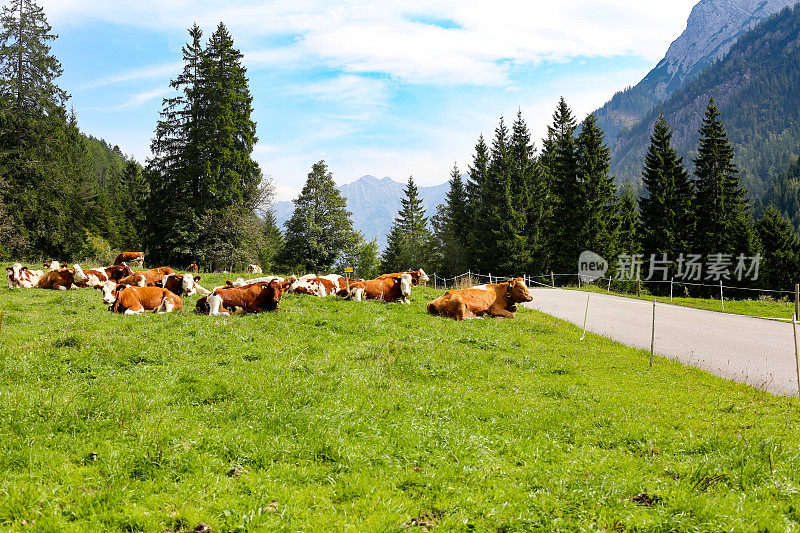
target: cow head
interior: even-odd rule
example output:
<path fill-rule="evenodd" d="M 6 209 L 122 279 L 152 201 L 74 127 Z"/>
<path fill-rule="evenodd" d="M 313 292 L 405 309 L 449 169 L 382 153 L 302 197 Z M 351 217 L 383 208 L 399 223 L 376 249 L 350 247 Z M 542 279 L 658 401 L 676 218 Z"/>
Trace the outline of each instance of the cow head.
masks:
<path fill-rule="evenodd" d="M 198 276 L 196 279 L 189 272 L 180 276 L 181 280 L 181 291 L 184 296 L 190 296 L 196 293 L 195 281 L 200 279 Z"/>
<path fill-rule="evenodd" d="M 508 280 L 506 287 L 506 295 L 509 305 L 516 303 L 529 302 L 533 300 L 533 298 L 521 277 L 520 278 Z"/>
<path fill-rule="evenodd" d="M 88 276 L 85 273 L 82 268 L 79 264 L 74 264 L 73 267 L 74 280 L 77 282 L 84 282 L 88 280 Z"/>
<path fill-rule="evenodd" d="M 107 268 L 106 271 L 109 279 L 117 281 L 123 278 L 128 276 L 133 275 L 134 271 L 124 262 L 119 265 L 117 265 Z"/>
<path fill-rule="evenodd" d="M 19 263 L 14 263 L 12 266 L 6 267 L 7 273 L 7 279 L 10 287 L 14 287 L 18 286 L 21 282 L 23 273 L 29 269 Z"/>
<path fill-rule="evenodd" d="M 418 270 L 418 281 L 422 282 L 426 282 L 430 281 L 430 279 L 423 269 Z"/>
<path fill-rule="evenodd" d="M 114 281 L 105 281 L 98 289 L 102 291 L 103 299 L 103 303 L 110 306 L 115 302 L 118 295 L 119 289 L 126 287 L 126 285 L 119 285 Z"/>
<path fill-rule="evenodd" d="M 268 310 L 277 310 L 280 301 L 282 296 L 282 292 L 281 285 L 277 279 L 273 279 L 270 283 L 262 285 L 262 291 L 261 295 L 266 298 L 265 307 Z"/>
<path fill-rule="evenodd" d="M 403 298 L 409 297 L 411 293 L 412 283 L 412 277 L 409 273 L 404 273 L 399 278 L 395 278 L 399 281 L 400 286 L 400 290 Z"/>
<path fill-rule="evenodd" d="M 58 270 L 61 266 L 59 262 L 60 261 L 53 260 L 48 264 L 44 264 L 44 267 L 49 269 L 50 270 Z"/>

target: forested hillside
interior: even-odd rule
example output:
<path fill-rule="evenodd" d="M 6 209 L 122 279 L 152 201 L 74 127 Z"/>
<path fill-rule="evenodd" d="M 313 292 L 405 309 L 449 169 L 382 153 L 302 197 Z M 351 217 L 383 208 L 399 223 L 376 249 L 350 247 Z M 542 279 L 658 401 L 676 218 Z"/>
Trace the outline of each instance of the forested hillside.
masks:
<path fill-rule="evenodd" d="M 690 159 L 697 148 L 697 134 L 709 96 L 715 99 L 736 152 L 736 162 L 741 172 L 742 183 L 753 200 L 759 203 L 775 177 L 783 174 L 791 161 L 800 151 L 800 73 L 800 6 L 778 13 L 741 37 L 725 57 L 653 110 L 639 124 L 619 136 L 612 155 L 612 168 L 620 181 L 630 181 L 638 187 L 641 183 L 641 170 L 649 135 L 659 114 L 663 114 L 674 131 L 673 143 L 680 156 Z"/>

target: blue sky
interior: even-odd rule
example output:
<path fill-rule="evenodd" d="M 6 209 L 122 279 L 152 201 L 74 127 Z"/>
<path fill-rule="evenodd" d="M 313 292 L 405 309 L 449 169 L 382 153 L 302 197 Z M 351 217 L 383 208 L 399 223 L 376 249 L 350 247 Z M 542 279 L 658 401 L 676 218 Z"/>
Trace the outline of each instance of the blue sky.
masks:
<path fill-rule="evenodd" d="M 668 3 L 621 0 L 543 1 L 352 1 L 279 0 L 275 1 L 105 0 L 41 0 L 58 38 L 53 47 L 65 70 L 59 84 L 70 92 L 81 130 L 116 144 L 142 162 L 149 156 L 149 144 L 163 97 L 170 95 L 168 81 L 180 71 L 181 48 L 187 37 L 186 29 L 197 21 L 208 37 L 219 21 L 226 23 L 246 58 L 260 140 L 254 154 L 265 174 L 275 180 L 281 199 L 289 199 L 300 190 L 312 163 L 325 158 L 339 183 L 347 183 L 365 174 L 389 176 L 401 181 L 412 175 L 424 186 L 445 182 L 454 161 L 465 170 L 479 134 L 491 136 L 500 114 L 511 120 L 520 108 L 539 144 L 559 96 L 563 95 L 580 119 L 601 105 L 617 90 L 638 82 L 663 56 L 671 42 L 683 31 L 694 0 L 675 0 Z"/>

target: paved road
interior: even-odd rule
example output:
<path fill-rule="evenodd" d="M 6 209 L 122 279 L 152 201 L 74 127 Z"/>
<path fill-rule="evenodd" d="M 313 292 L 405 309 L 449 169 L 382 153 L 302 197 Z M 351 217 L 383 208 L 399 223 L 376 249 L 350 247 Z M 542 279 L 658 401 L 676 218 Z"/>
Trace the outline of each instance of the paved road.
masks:
<path fill-rule="evenodd" d="M 746 383 L 775 394 L 788 395 L 797 394 L 797 380 L 792 323 L 739 316 L 659 303 L 656 307 L 655 350 L 657 354 L 691 364 L 718 376 Z M 591 293 L 587 325 L 588 330 L 636 348 L 650 349 L 652 318 L 652 302 L 595 293 Z M 526 306 L 582 326 L 588 293 L 580 291 L 556 289 L 531 289 L 534 300 Z"/>

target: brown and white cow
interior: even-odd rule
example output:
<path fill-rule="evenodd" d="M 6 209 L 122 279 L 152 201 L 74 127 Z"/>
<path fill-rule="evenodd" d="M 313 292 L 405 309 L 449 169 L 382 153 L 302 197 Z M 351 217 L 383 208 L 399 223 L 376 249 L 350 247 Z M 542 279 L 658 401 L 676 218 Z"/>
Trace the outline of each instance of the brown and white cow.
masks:
<path fill-rule="evenodd" d="M 521 278 L 505 282 L 459 290 L 451 290 L 428 304 L 427 309 L 428 313 L 455 319 L 459 321 L 468 318 L 490 316 L 513 318 L 517 309 L 515 304 L 532 301 L 532 296 Z"/>
<path fill-rule="evenodd" d="M 121 264 L 97 269 L 75 269 L 75 284 L 79 287 L 90 287 L 98 289 L 107 281 L 118 281 L 126 277 L 134 274 L 133 270 L 124 263 Z"/>
<path fill-rule="evenodd" d="M 45 263 L 43 266 L 49 270 L 57 270 L 61 268 L 67 268 L 67 265 L 63 265 L 58 261 L 54 260 L 49 263 Z"/>
<path fill-rule="evenodd" d="M 187 270 L 188 272 L 193 273 L 199 273 L 199 268 L 197 264 L 193 263 L 191 264 L 190 264 Z"/>
<path fill-rule="evenodd" d="M 41 270 L 31 271 L 25 266 L 19 263 L 14 263 L 12 266 L 6 267 L 7 273 L 7 281 L 10 289 L 17 288 L 32 288 L 36 286 L 40 279 L 45 273 Z"/>
<path fill-rule="evenodd" d="M 196 311 L 213 316 L 227 316 L 233 313 L 256 313 L 277 310 L 282 294 L 281 286 L 277 280 L 272 280 L 269 284 L 255 283 L 239 287 L 217 287 L 210 296 L 200 298 L 196 305 Z"/>
<path fill-rule="evenodd" d="M 262 277 L 245 280 L 242 278 L 237 278 L 234 282 L 226 281 L 226 286 L 241 287 L 255 283 L 260 283 L 267 284 L 276 279 L 284 291 L 287 290 L 294 281 L 297 281 L 293 278 L 285 278 L 277 276 L 266 276 Z"/>
<path fill-rule="evenodd" d="M 145 256 L 144 252 L 121 252 L 116 258 L 113 265 L 118 265 L 124 263 L 137 263 L 140 268 L 143 264 Z"/>
<path fill-rule="evenodd" d="M 138 286 L 142 287 L 147 286 L 157 286 L 162 281 L 164 277 L 171 274 L 175 274 L 175 271 L 170 267 L 162 267 L 158 268 L 137 272 L 118 280 L 119 284 Z"/>
<path fill-rule="evenodd" d="M 302 294 L 319 297 L 325 297 L 329 295 L 327 288 L 326 290 L 325 282 L 330 283 L 328 280 L 323 280 L 317 277 L 309 278 L 304 276 L 304 277 L 294 280 L 290 285 L 289 292 L 297 294 Z"/>
<path fill-rule="evenodd" d="M 182 299 L 170 291 L 160 287 L 119 286 L 114 290 L 114 301 L 110 307 L 110 311 L 127 315 L 144 313 L 146 311 L 153 311 L 157 313 L 166 313 L 182 309 L 183 305 Z"/>
<path fill-rule="evenodd" d="M 190 273 L 185 274 L 170 274 L 163 277 L 160 286 L 167 289 L 176 294 L 183 297 L 191 296 L 197 292 L 208 296 L 211 292 L 196 283 L 202 278 L 199 276 L 194 276 Z"/>
<path fill-rule="evenodd" d="M 81 266 L 77 264 L 72 268 L 60 268 L 56 270 L 50 270 L 41 277 L 36 285 L 37 288 L 59 290 L 69 290 L 75 287 L 75 282 L 76 272 L 82 272 Z"/>
<path fill-rule="evenodd" d="M 412 285 L 417 286 L 421 282 L 427 282 L 431 280 L 422 269 L 420 269 L 416 271 L 408 271 L 403 273 L 410 274 L 412 278 Z M 397 276 L 401 275 L 402 273 L 392 273 L 388 274 L 383 274 L 378 278 Z"/>
<path fill-rule="evenodd" d="M 388 277 L 385 276 L 370 280 L 354 283 L 350 289 L 350 298 L 357 301 L 370 300 L 378 300 L 390 303 L 392 302 L 411 303 L 408 299 L 411 293 L 412 283 L 411 275 L 407 273 L 403 273 Z"/>
<path fill-rule="evenodd" d="M 262 268 L 258 265 L 254 264 L 250 264 L 247 268 L 247 272 L 250 273 L 259 273 L 259 274 L 263 273 L 263 272 Z"/>

